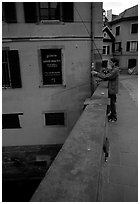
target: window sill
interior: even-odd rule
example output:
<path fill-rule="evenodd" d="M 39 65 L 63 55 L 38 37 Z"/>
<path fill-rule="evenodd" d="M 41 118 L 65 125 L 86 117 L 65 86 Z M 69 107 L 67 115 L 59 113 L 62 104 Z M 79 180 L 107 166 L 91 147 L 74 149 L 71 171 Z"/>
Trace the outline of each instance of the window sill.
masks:
<path fill-rule="evenodd" d="M 63 24 L 65 23 L 59 20 L 42 20 L 38 23 L 41 24 Z"/>
<path fill-rule="evenodd" d="M 54 85 L 40 85 L 39 88 L 53 88 L 60 87 L 65 88 L 67 86 L 64 84 L 58 84 Z"/>

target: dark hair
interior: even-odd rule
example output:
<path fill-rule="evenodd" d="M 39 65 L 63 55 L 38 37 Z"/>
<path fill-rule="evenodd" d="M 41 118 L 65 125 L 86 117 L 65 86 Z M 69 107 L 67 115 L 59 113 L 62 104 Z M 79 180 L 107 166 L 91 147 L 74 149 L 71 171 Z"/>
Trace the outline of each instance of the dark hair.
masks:
<path fill-rule="evenodd" d="M 116 58 L 111 58 L 110 60 L 114 63 L 115 63 L 116 66 L 120 65 L 119 64 L 119 60 Z"/>

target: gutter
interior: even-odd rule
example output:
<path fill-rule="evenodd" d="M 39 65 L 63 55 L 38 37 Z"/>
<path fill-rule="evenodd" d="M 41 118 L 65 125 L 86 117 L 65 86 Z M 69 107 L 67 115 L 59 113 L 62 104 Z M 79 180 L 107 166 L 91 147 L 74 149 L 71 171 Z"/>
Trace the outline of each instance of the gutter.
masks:
<path fill-rule="evenodd" d="M 92 21 L 93 17 L 93 5 L 91 1 L 91 63 L 90 72 L 92 71 L 93 59 L 94 61 L 93 52 L 93 39 L 94 41 L 93 36 L 93 19 Z M 93 88 L 94 90 L 93 83 L 93 75 L 90 73 L 91 77 L 91 96 L 93 93 Z"/>

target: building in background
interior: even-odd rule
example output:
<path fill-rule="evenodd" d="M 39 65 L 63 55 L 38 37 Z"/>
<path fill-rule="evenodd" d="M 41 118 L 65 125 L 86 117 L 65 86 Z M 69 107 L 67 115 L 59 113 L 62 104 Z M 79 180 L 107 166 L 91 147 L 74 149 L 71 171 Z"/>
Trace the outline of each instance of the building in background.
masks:
<path fill-rule="evenodd" d="M 138 69 L 138 5 L 135 6 L 130 8 L 121 13 L 113 20 L 109 22 L 109 23 L 112 28 L 112 32 L 115 37 L 115 42 L 113 46 L 113 54 L 119 61 L 119 65 L 122 73 L 127 73 L 129 68 L 137 67 L 136 68 L 137 71 Z"/>
<path fill-rule="evenodd" d="M 24 2 L 2 2 L 2 15 L 3 19 L 2 26 L 2 99 L 3 106 L 2 109 L 3 113 L 2 118 L 3 137 L 2 141 L 3 147 L 3 164 L 9 164 L 4 166 L 3 174 L 7 172 L 7 168 L 11 168 L 14 163 L 27 163 L 29 167 L 33 161 L 38 162 L 46 160 L 49 166 L 50 160 L 48 157 L 47 147 L 51 145 L 63 144 L 83 110 L 83 103 L 86 98 L 90 96 L 92 91 L 91 65 L 93 61 L 96 68 L 101 68 L 102 56 L 102 42 L 103 38 L 102 31 L 103 22 L 102 11 L 102 2 Z M 32 166 L 30 175 L 33 175 L 34 170 L 35 166 Z"/>
<path fill-rule="evenodd" d="M 113 44 L 115 40 L 114 34 L 113 36 L 112 32 L 108 26 L 105 26 L 103 29 L 103 45 L 102 60 L 102 67 L 105 68 L 109 67 L 110 65 L 110 58 L 113 57 L 113 51 L 112 53 L 113 45 Z"/>

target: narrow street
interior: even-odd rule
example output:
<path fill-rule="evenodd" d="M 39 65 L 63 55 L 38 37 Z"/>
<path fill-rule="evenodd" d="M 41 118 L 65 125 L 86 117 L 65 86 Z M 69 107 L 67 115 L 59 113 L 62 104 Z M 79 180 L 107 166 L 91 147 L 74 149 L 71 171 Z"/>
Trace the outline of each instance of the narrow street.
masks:
<path fill-rule="evenodd" d="M 124 87 L 128 90 L 129 94 L 132 98 L 138 108 L 138 75 L 121 75 L 120 78 L 120 80 Z"/>
<path fill-rule="evenodd" d="M 120 89 L 119 93 L 117 97 L 117 112 L 118 118 L 117 122 L 113 123 L 108 123 L 108 131 L 107 138 L 108 136 L 110 146 L 109 151 L 109 157 L 107 162 L 103 164 L 102 173 L 102 193 L 101 201 L 106 202 L 134 202 L 138 201 L 138 82 L 138 76 L 121 75 L 120 78 Z"/>

